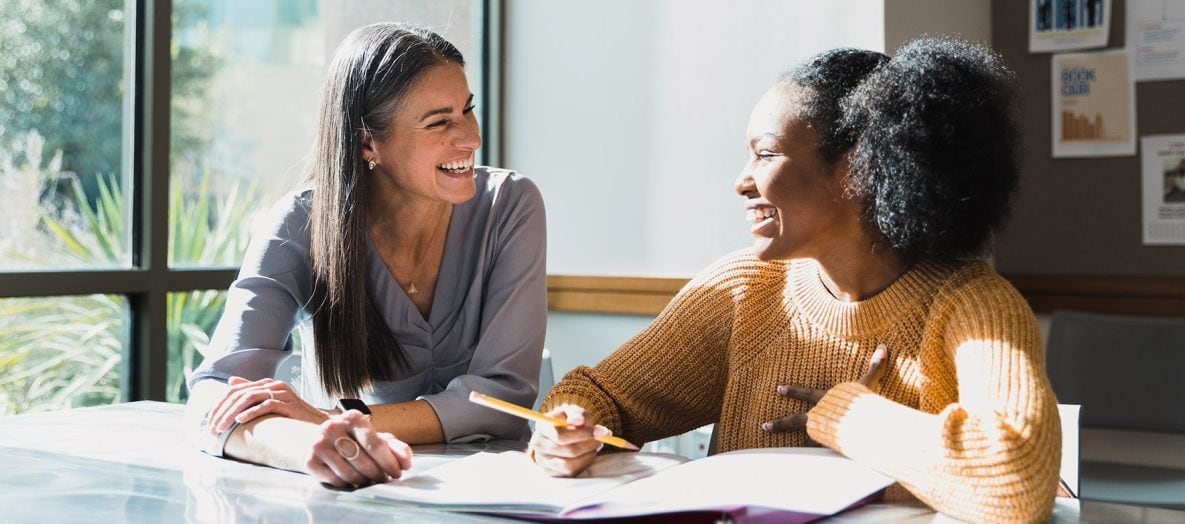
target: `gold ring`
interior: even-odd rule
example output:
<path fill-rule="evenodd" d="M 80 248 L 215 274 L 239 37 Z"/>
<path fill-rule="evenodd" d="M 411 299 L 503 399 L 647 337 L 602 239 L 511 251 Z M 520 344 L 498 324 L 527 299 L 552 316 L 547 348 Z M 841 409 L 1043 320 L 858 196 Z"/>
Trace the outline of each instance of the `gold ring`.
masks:
<path fill-rule="evenodd" d="M 334 442 L 334 447 L 346 460 L 353 460 L 359 456 L 360 452 L 360 447 L 354 440 L 346 436 L 340 436 Z M 345 441 L 354 447 L 351 454 L 348 454 L 343 451 L 340 445 L 341 441 Z"/>
<path fill-rule="evenodd" d="M 536 452 L 534 448 L 530 448 L 529 451 L 528 456 L 530 461 L 535 464 L 538 464 L 536 458 Z"/>

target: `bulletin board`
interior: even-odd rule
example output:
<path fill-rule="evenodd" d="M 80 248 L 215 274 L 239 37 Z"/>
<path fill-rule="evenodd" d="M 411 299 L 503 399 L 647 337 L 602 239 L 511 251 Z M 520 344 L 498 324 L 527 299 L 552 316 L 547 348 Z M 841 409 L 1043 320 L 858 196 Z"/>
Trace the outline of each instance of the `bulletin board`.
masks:
<path fill-rule="evenodd" d="M 1023 133 L 1024 158 L 1020 193 L 1010 226 L 998 240 L 995 257 L 996 270 L 1013 280 L 1037 310 L 1058 308 L 1087 309 L 1127 313 L 1185 316 L 1185 246 L 1146 246 L 1142 239 L 1141 170 L 1140 155 L 1102 158 L 1053 158 L 1051 130 L 1051 53 L 1029 53 L 1028 31 L 1030 2 L 992 2 L 992 43 L 1018 74 L 1021 92 L 1020 120 Z M 1185 133 L 1185 79 L 1136 83 L 1136 136 Z M 1116 1 L 1112 7 L 1111 32 L 1106 49 L 1124 48 L 1125 1 Z"/>

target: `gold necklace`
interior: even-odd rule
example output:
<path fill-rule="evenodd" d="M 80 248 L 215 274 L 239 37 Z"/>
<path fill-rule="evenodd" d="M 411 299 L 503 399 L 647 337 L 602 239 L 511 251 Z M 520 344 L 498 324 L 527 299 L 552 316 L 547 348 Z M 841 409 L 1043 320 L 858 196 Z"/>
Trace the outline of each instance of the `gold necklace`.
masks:
<path fill-rule="evenodd" d="M 433 236 L 430 240 L 428 246 L 429 250 L 433 249 L 436 240 L 439 236 L 440 232 L 443 228 L 441 226 L 445 220 L 443 220 L 437 222 L 437 226 L 434 231 Z M 408 285 L 405 289 L 405 291 L 409 296 L 417 294 L 419 290 L 416 286 L 414 280 L 409 280 Z M 418 271 L 422 266 L 422 264 L 416 264 L 414 268 Z M 441 258 L 443 261 L 443 254 Z"/>

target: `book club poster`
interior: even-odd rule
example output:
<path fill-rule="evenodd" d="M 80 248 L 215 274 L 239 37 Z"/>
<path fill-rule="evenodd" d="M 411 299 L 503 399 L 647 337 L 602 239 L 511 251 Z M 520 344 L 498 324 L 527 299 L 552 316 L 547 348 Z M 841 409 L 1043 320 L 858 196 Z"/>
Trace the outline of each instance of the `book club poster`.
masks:
<path fill-rule="evenodd" d="M 1057 54 L 1052 56 L 1052 126 L 1053 158 L 1079 157 L 1130 156 L 1135 154 L 1135 112 L 1134 87 L 1131 79 L 1127 52 L 1123 49 L 1093 53 Z"/>

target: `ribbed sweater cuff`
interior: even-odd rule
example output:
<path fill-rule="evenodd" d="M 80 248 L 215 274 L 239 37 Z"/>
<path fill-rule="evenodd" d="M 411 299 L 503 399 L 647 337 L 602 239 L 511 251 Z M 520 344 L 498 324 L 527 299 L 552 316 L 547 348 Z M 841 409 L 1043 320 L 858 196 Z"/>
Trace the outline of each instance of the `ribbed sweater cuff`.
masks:
<path fill-rule="evenodd" d="M 604 425 L 614 432 L 620 431 L 620 423 L 615 420 L 607 423 L 606 418 L 606 413 L 611 411 L 598 406 L 598 403 L 589 398 L 570 392 L 565 392 L 549 396 L 541 406 L 541 410 L 546 413 L 561 405 L 568 404 L 578 406 L 585 410 L 585 425 L 594 425 L 599 424 Z"/>
<path fill-rule="evenodd" d="M 830 389 L 808 414 L 807 430 L 809 435 L 812 439 L 829 448 L 844 453 L 841 438 L 843 422 L 853 403 L 862 397 L 876 395 L 865 386 L 857 382 L 850 382 L 837 385 Z"/>

